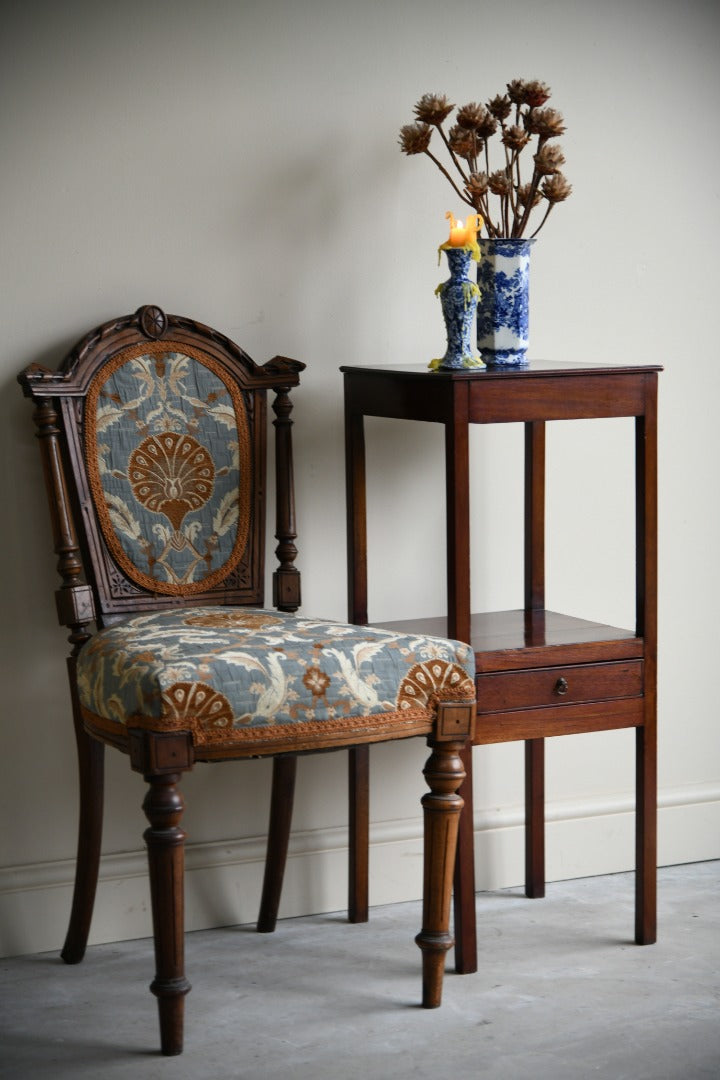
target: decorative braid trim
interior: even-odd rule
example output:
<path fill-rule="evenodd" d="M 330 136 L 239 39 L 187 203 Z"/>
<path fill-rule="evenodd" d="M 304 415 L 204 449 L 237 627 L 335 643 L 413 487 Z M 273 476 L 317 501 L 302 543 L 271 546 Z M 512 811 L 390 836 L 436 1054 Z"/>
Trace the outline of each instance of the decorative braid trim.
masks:
<path fill-rule="evenodd" d="M 183 583 L 166 582 L 145 574 L 128 557 L 117 536 L 108 511 L 97 462 L 97 404 L 100 393 L 108 380 L 122 366 L 140 356 L 174 352 L 190 357 L 214 373 L 226 387 L 233 403 L 238 433 L 238 448 L 241 474 L 247 476 L 251 469 L 251 450 L 246 411 L 241 392 L 214 358 L 198 349 L 183 343 L 165 339 L 161 341 L 149 341 L 128 347 L 111 358 L 94 379 L 88 392 L 85 411 L 85 456 L 89 483 L 104 538 L 115 561 L 129 579 L 141 588 L 155 593 L 182 596 L 208 592 L 217 586 L 236 568 L 247 546 L 250 521 L 250 500 L 246 499 L 240 506 L 236 537 L 232 553 L 223 565 L 195 582 Z"/>
<path fill-rule="evenodd" d="M 172 731 L 190 731 L 196 748 L 223 756 L 223 752 L 240 756 L 257 756 L 285 751 L 298 751 L 347 746 L 431 734 L 435 716 L 434 711 L 423 709 L 408 709 L 366 716 L 342 718 L 329 721 L 309 721 L 290 724 L 205 729 L 192 717 L 175 720 L 138 716 L 129 717 L 126 725 L 99 715 L 81 706 L 83 721 L 90 733 L 100 737 L 109 736 L 115 742 L 126 737 L 128 728 L 138 728 L 162 734 Z"/>

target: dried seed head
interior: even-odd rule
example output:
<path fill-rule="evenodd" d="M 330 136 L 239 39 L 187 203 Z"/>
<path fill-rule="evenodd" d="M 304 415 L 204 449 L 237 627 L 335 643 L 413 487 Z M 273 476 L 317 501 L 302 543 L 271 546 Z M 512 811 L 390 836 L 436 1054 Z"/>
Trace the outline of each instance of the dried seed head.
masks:
<path fill-rule="evenodd" d="M 535 165 L 537 170 L 540 175 L 551 175 L 559 172 L 560 168 L 565 162 L 565 158 L 562 150 L 559 145 L 552 143 L 545 143 L 534 156 Z"/>
<path fill-rule="evenodd" d="M 470 196 L 483 195 L 487 192 L 489 179 L 487 173 L 483 172 L 475 172 L 470 175 L 466 186 L 466 190 Z"/>
<path fill-rule="evenodd" d="M 475 103 L 471 103 L 458 109 L 456 120 L 458 125 L 462 128 L 473 130 L 478 130 L 482 124 L 487 114 L 484 106 Z"/>
<path fill-rule="evenodd" d="M 524 102 L 532 108 L 541 107 L 550 98 L 551 94 L 550 88 L 543 82 L 536 80 L 532 80 L 525 84 Z"/>
<path fill-rule="evenodd" d="M 489 139 L 497 130 L 498 122 L 492 114 L 486 111 L 481 122 L 478 127 L 478 132 L 483 139 Z"/>
<path fill-rule="evenodd" d="M 511 102 L 517 105 L 525 104 L 525 98 L 526 84 L 525 80 L 519 79 L 515 79 L 507 84 L 507 92 Z"/>
<path fill-rule="evenodd" d="M 517 200 L 523 207 L 527 206 L 530 200 L 532 191 L 532 186 L 529 182 L 516 188 L 516 194 Z M 535 191 L 535 193 L 532 197 L 532 207 L 536 207 L 541 200 L 541 196 L 539 192 Z"/>
<path fill-rule="evenodd" d="M 473 130 L 454 125 L 451 129 L 448 136 L 448 141 L 451 149 L 458 156 L 467 159 L 473 158 L 477 154 L 478 141 Z"/>
<path fill-rule="evenodd" d="M 490 175 L 488 179 L 488 185 L 491 192 L 497 195 L 504 195 L 509 194 L 512 188 L 512 183 L 511 179 L 504 170 L 498 170 Z"/>
<path fill-rule="evenodd" d="M 557 173 L 546 178 L 543 183 L 541 188 L 542 194 L 548 201 L 549 203 L 554 204 L 566 200 L 572 192 L 572 187 L 561 173 Z"/>
<path fill-rule="evenodd" d="M 542 108 L 530 111 L 525 119 L 527 130 L 532 134 L 536 134 L 544 139 L 562 135 L 566 131 L 564 120 L 560 112 L 551 108 Z"/>
<path fill-rule="evenodd" d="M 517 125 L 512 125 L 503 132 L 502 141 L 510 150 L 519 151 L 530 141 L 530 135 L 521 127 Z"/>
<path fill-rule="evenodd" d="M 417 118 L 420 122 L 436 126 L 443 122 L 455 106 L 448 102 L 446 95 L 441 95 L 426 93 L 415 106 L 414 111 Z"/>
<path fill-rule="evenodd" d="M 491 115 L 500 121 L 507 119 L 512 109 L 512 104 L 510 98 L 506 95 L 498 95 L 488 102 L 487 108 Z"/>
<path fill-rule="evenodd" d="M 401 128 L 399 141 L 402 151 L 408 155 L 423 153 L 427 150 L 431 140 L 432 130 L 428 124 L 422 123 L 407 124 Z"/>

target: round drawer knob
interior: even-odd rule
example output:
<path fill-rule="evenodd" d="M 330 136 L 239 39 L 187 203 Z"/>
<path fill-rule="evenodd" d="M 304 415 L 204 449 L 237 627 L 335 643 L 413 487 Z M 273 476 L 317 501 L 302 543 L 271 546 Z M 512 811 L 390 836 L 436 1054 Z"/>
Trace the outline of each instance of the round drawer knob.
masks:
<path fill-rule="evenodd" d="M 558 695 L 563 696 L 568 692 L 568 681 L 562 677 L 557 680 L 555 684 L 553 692 Z"/>

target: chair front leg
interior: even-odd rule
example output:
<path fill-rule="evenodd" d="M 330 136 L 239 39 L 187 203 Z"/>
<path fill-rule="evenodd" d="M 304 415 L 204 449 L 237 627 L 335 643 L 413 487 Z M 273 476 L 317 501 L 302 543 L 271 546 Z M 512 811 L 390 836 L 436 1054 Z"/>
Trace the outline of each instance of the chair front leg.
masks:
<path fill-rule="evenodd" d="M 432 753 L 423 770 L 430 792 L 421 798 L 424 811 L 424 857 L 423 928 L 415 939 L 422 951 L 423 969 L 422 1005 L 426 1008 L 437 1008 L 441 1003 L 445 956 L 454 943 L 450 930 L 450 917 L 453 875 L 460 815 L 464 803 L 458 791 L 466 775 L 460 754 L 471 732 L 475 706 L 440 705 L 436 730 L 428 740 Z"/>
<path fill-rule="evenodd" d="M 168 1056 L 181 1054 L 183 1046 L 184 999 L 190 988 L 184 970 L 184 832 L 179 825 L 184 808 L 182 796 L 177 786 L 180 774 L 146 775 L 149 786 L 143 808 L 150 824 L 144 835 L 147 844 L 155 947 L 156 974 L 150 988 L 158 999 L 162 1054 Z"/>

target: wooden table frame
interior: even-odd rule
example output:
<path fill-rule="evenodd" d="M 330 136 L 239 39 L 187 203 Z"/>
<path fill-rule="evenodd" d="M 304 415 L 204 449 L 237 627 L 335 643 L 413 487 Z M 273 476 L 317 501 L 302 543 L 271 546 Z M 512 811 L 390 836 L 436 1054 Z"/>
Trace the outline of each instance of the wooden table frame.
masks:
<path fill-rule="evenodd" d="M 657 379 L 660 366 L 590 365 L 535 362 L 515 371 L 429 372 L 423 367 L 344 367 L 349 621 L 368 623 L 367 533 L 364 416 L 443 423 L 445 430 L 447 521 L 447 617 L 382 624 L 449 636 L 473 644 L 477 663 L 478 714 L 474 744 L 525 740 L 526 892 L 531 898 L 545 895 L 544 808 L 544 740 L 547 736 L 630 727 L 636 728 L 636 878 L 635 941 L 646 945 L 656 940 L 656 834 L 657 756 L 656 707 L 657 622 Z M 545 425 L 548 420 L 635 417 L 636 563 L 636 627 L 632 632 L 545 611 Z M 470 605 L 470 424 L 523 422 L 525 431 L 525 489 L 524 610 L 474 615 Z M 464 802 L 455 878 L 456 969 L 462 973 L 477 969 L 473 842 L 472 757 L 470 747 L 464 756 L 467 778 L 461 792 Z M 368 781 L 367 749 L 357 748 L 350 756 L 351 856 L 350 917 L 357 922 L 367 918 Z"/>

